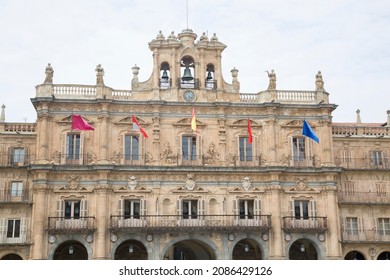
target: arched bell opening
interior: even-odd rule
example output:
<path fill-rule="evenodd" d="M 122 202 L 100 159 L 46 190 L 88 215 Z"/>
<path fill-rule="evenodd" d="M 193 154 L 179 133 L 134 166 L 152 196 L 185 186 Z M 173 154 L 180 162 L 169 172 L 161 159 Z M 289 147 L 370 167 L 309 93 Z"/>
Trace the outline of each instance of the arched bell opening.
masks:
<path fill-rule="evenodd" d="M 164 89 L 169 88 L 170 88 L 171 84 L 170 72 L 170 68 L 169 63 L 165 62 L 163 62 L 160 67 L 160 88 Z"/>
<path fill-rule="evenodd" d="M 185 56 L 181 59 L 180 64 L 180 69 L 181 73 L 180 82 L 180 87 L 183 88 L 193 88 L 197 87 L 196 83 L 196 79 L 194 77 L 195 70 L 195 66 L 194 59 L 190 56 Z"/>
<path fill-rule="evenodd" d="M 207 64 L 206 69 L 206 79 L 205 81 L 206 89 L 211 90 L 216 89 L 216 82 L 214 73 L 215 71 L 214 65 L 210 63 L 211 64 Z"/>

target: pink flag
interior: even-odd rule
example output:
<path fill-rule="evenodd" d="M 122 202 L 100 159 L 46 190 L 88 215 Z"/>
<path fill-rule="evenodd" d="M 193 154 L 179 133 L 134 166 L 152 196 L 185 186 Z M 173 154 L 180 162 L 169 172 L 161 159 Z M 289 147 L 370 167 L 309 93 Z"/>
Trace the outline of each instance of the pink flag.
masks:
<path fill-rule="evenodd" d="M 252 144 L 253 138 L 251 126 L 251 122 L 248 116 L 248 128 L 249 144 Z"/>
<path fill-rule="evenodd" d="M 134 115 L 132 117 L 133 126 L 133 130 L 136 131 L 140 131 L 145 138 L 148 138 L 148 136 L 144 129 L 141 127 Z"/>
<path fill-rule="evenodd" d="M 72 115 L 72 130 L 83 130 L 81 131 L 90 130 L 94 130 L 94 128 L 87 123 L 80 115 Z"/>

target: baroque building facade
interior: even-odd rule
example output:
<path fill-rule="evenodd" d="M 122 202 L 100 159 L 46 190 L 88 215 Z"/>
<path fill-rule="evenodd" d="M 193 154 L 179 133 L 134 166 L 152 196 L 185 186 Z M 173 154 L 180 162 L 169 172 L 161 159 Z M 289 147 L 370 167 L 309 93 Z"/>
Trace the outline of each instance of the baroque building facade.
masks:
<path fill-rule="evenodd" d="M 176 35 L 172 32 L 166 38 L 161 32 L 148 44 L 153 56 L 153 71 L 148 81 L 138 81 L 139 67 L 134 65 L 130 90 L 117 90 L 105 85 L 103 65 L 96 66 L 96 85 L 53 84 L 53 67 L 48 64 L 44 82 L 36 86 L 36 94 L 31 100 L 38 117 L 36 123 L 6 123 L 3 105 L 0 126 L 0 259 L 138 259 L 161 260 L 195 259 L 210 260 L 237 259 L 388 259 L 390 255 L 390 224 L 389 165 L 387 155 L 390 151 L 390 110 L 385 123 L 367 124 L 360 122 L 359 113 L 356 123 L 332 123 L 332 112 L 338 107 L 330 102 L 320 71 L 315 75 L 314 90 L 278 90 L 274 70 L 268 71 L 269 85 L 266 90 L 255 93 L 241 93 L 237 69 L 231 69 L 231 82 L 225 81 L 222 73 L 221 54 L 226 47 L 214 34 L 210 39 L 204 33 L 199 37 L 189 28 Z M 94 130 L 72 130 L 72 115 L 80 115 Z M 320 140 L 316 142 L 302 134 L 303 121 L 308 122 Z M 148 135 L 139 132 L 140 125 Z"/>

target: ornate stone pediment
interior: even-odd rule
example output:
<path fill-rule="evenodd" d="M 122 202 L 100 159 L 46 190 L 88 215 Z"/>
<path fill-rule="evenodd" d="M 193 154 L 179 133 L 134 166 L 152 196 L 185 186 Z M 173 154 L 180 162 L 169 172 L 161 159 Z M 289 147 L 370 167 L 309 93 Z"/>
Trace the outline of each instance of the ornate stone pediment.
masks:
<path fill-rule="evenodd" d="M 180 120 L 175 123 L 171 124 L 174 126 L 190 126 L 191 124 L 192 117 L 191 119 L 191 117 L 189 118 L 184 118 Z M 196 120 L 196 125 L 199 126 L 205 126 L 206 124 L 202 122 L 197 119 Z"/>
<path fill-rule="evenodd" d="M 303 126 L 303 120 L 293 120 L 289 121 L 281 125 L 281 127 L 298 128 L 302 128 Z M 307 122 L 311 127 L 315 127 L 316 126 L 312 124 L 312 123 L 307 121 Z"/>
<path fill-rule="evenodd" d="M 69 115 L 61 119 L 56 121 L 57 123 L 68 124 L 72 123 L 72 115 L 73 114 Z M 95 123 L 92 121 L 88 118 L 84 116 L 81 117 L 88 123 L 91 124 Z"/>
<path fill-rule="evenodd" d="M 235 121 L 231 124 L 229 126 L 243 127 L 247 127 L 248 125 L 248 119 L 242 119 Z M 252 128 L 255 127 L 261 127 L 261 124 L 257 123 L 256 121 L 250 120 L 250 123 Z"/>
<path fill-rule="evenodd" d="M 115 123 L 115 124 L 120 125 L 120 124 L 131 125 L 133 123 L 132 120 L 132 116 L 127 116 L 123 118 L 116 122 Z M 138 122 L 141 126 L 145 126 L 149 124 L 144 120 L 140 118 L 136 117 L 135 117 Z"/>

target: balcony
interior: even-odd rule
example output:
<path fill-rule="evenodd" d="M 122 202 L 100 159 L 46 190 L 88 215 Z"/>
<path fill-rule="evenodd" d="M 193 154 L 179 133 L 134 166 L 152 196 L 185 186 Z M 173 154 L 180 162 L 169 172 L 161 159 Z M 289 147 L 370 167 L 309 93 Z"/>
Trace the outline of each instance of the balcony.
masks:
<path fill-rule="evenodd" d="M 205 82 L 205 86 L 207 90 L 216 90 L 217 88 L 217 80 L 207 80 L 206 78 Z"/>
<path fill-rule="evenodd" d="M 314 216 L 314 217 L 301 218 L 289 217 L 283 217 L 283 228 L 285 232 L 325 232 L 327 229 L 327 218 L 325 217 L 318 217 Z"/>
<path fill-rule="evenodd" d="M 390 166 L 387 158 L 378 159 L 374 160 L 374 159 L 369 157 L 351 158 L 342 158 L 336 157 L 335 160 L 335 164 L 346 169 L 351 169 L 372 170 L 389 170 Z"/>
<path fill-rule="evenodd" d="M 316 165 L 315 158 L 314 156 L 307 157 L 291 156 L 289 158 L 289 166 L 292 167 L 313 167 Z"/>
<path fill-rule="evenodd" d="M 16 157 L 18 158 L 14 157 L 14 154 L 5 153 L 0 155 L 0 166 L 5 167 L 24 167 L 29 165 L 35 160 L 35 156 L 34 155 L 26 154 L 22 156 Z"/>
<path fill-rule="evenodd" d="M 352 191 L 348 192 L 344 191 L 345 192 L 341 191 L 338 194 L 338 202 L 344 204 L 349 204 L 347 203 L 354 204 L 390 204 L 390 193 L 384 192 L 358 192 Z"/>
<path fill-rule="evenodd" d="M 349 243 L 375 243 L 390 242 L 390 230 L 385 231 L 381 230 L 352 230 L 342 229 L 342 242 Z"/>
<path fill-rule="evenodd" d="M 95 217 L 89 216 L 85 217 L 76 218 L 54 217 L 48 217 L 48 233 L 67 233 L 72 232 L 83 233 L 87 233 L 94 232 L 96 228 L 95 223 Z"/>
<path fill-rule="evenodd" d="M 32 192 L 28 189 L 25 188 L 21 190 L 12 190 L 8 188 L 4 189 L 5 188 L 1 189 L 0 190 L 0 203 L 25 203 L 27 204 L 32 203 Z"/>
<path fill-rule="evenodd" d="M 17 234 L 15 233 L 14 232 L 12 237 L 9 233 L 7 233 L 6 229 L 2 230 L 0 230 L 0 245 L 20 245 L 27 244 L 31 243 L 30 236 L 30 229 L 21 229 Z"/>
<path fill-rule="evenodd" d="M 204 215 L 188 216 L 184 219 L 182 215 L 153 215 L 137 216 L 137 218 L 131 218 L 125 219 L 125 217 L 120 215 L 113 215 L 111 218 L 111 231 L 117 231 L 136 232 L 140 231 L 147 232 L 199 232 L 234 231 L 246 231 L 267 232 L 271 227 L 271 215 L 254 215 L 252 219 L 240 219 L 240 215 Z"/>

